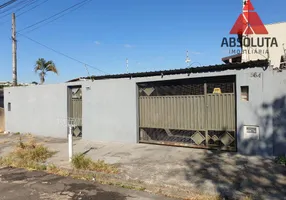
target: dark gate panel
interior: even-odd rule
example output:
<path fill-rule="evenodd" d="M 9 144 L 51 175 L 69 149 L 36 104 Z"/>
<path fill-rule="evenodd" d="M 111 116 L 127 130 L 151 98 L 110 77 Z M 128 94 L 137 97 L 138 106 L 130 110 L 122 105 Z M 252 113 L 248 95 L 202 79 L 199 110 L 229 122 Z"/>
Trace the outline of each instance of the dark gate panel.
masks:
<path fill-rule="evenodd" d="M 175 81 L 157 82 L 138 84 L 139 88 L 140 138 L 140 142 L 149 143 L 206 148 L 211 148 L 231 150 L 236 150 L 235 109 L 235 83 L 234 79 L 223 78 L 222 80 L 216 79 L 192 79 Z"/>
<path fill-rule="evenodd" d="M 68 88 L 70 92 L 69 99 L 69 114 L 68 118 L 71 119 L 75 120 L 77 125 L 73 129 L 73 136 L 78 137 L 82 137 L 82 89 L 79 85 L 79 87 L 74 87 L 76 86 Z"/>

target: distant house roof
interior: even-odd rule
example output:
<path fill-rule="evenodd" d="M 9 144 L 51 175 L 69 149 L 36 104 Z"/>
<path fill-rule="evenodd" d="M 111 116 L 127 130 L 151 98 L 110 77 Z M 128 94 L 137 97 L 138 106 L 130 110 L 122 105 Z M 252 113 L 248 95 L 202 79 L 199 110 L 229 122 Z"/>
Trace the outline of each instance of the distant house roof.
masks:
<path fill-rule="evenodd" d="M 242 59 L 242 54 L 240 53 L 238 54 L 237 54 L 229 56 L 222 58 L 222 61 L 227 64 L 230 63 L 241 63 Z"/>
<path fill-rule="evenodd" d="M 12 84 L 8 81 L 0 81 L 0 85 L 7 85 Z"/>
<path fill-rule="evenodd" d="M 242 63 L 234 63 L 215 65 L 205 66 L 199 67 L 195 67 L 179 69 L 165 70 L 149 72 L 127 73 L 123 74 L 119 74 L 107 75 L 97 76 L 81 77 L 70 80 L 67 82 L 72 82 L 79 81 L 85 79 L 91 79 L 95 80 L 110 79 L 129 78 L 146 77 L 165 75 L 185 74 L 192 73 L 193 73 L 216 72 L 228 70 L 237 70 L 250 68 L 259 67 L 268 67 L 268 60 L 259 60 L 255 61 L 251 61 Z"/>
<path fill-rule="evenodd" d="M 275 22 L 267 24 L 263 24 L 266 26 L 271 25 L 273 25 L 286 24 L 286 22 L 282 22 L 284 21 L 280 22 Z"/>

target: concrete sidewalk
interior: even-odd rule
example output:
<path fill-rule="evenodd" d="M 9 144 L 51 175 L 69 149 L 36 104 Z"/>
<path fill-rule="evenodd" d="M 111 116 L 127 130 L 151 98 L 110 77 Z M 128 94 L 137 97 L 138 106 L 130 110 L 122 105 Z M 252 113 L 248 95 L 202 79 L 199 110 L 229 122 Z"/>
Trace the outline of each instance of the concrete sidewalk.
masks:
<path fill-rule="evenodd" d="M 101 159 L 110 164 L 116 164 L 120 170 L 120 174 L 115 178 L 124 181 L 133 181 L 144 184 L 167 190 L 174 193 L 187 192 L 191 194 L 195 194 L 221 195 L 232 199 L 250 195 L 254 199 L 286 200 L 286 167 L 275 164 L 272 160 L 259 157 L 248 157 L 232 153 L 210 151 L 197 149 L 161 146 L 142 144 L 129 144 L 111 143 L 91 142 L 77 139 L 74 143 L 74 153 L 83 153 L 95 160 Z M 47 161 L 49 162 L 61 167 L 70 168 L 68 160 L 68 145 L 66 139 L 42 138 L 37 138 L 52 150 L 59 151 L 56 155 Z M 11 144 L 7 142 L 0 149 L 2 154 L 11 150 Z M 0 143 L 10 137 L 0 136 Z M 17 136 L 10 136 L 11 139 Z"/>

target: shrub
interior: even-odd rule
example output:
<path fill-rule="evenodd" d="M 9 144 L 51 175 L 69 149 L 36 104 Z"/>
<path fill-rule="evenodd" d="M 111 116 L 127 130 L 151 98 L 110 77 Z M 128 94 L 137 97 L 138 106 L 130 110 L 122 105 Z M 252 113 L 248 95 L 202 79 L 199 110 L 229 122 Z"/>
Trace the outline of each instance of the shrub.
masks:
<path fill-rule="evenodd" d="M 75 154 L 72 158 L 72 163 L 73 167 L 77 169 L 81 169 L 85 170 L 89 169 L 92 163 L 92 160 L 91 159 L 86 157 L 82 154 Z"/>
<path fill-rule="evenodd" d="M 38 162 L 44 162 L 54 154 L 54 152 L 49 151 L 48 148 L 40 144 L 37 144 L 33 139 L 29 141 L 26 143 L 22 142 L 21 137 L 20 140 L 18 144 L 13 153 L 14 157 L 18 159 L 20 159 Z"/>
<path fill-rule="evenodd" d="M 75 169 L 87 170 L 94 171 L 110 173 L 118 173 L 118 169 L 114 166 L 106 163 L 102 160 L 94 161 L 87 157 L 83 154 L 75 154 L 72 158 L 72 164 Z"/>
<path fill-rule="evenodd" d="M 67 170 L 61 169 L 52 164 L 50 165 L 48 165 L 47 168 L 47 172 L 54 174 L 56 174 L 61 176 L 65 176 L 65 177 L 70 175 L 70 174 Z"/>
<path fill-rule="evenodd" d="M 276 158 L 276 163 L 281 164 L 286 166 L 286 156 L 280 156 Z"/>
<path fill-rule="evenodd" d="M 5 157 L 0 159 L 0 165 L 24 168 L 30 169 L 41 170 L 46 170 L 46 166 L 43 164 L 40 162 L 44 162 L 54 154 L 54 152 L 49 151 L 47 148 L 42 145 L 38 144 L 33 140 L 31 140 L 27 142 L 26 143 L 22 141 L 21 136 L 18 143 L 15 148 L 13 152 L 9 154 Z"/>

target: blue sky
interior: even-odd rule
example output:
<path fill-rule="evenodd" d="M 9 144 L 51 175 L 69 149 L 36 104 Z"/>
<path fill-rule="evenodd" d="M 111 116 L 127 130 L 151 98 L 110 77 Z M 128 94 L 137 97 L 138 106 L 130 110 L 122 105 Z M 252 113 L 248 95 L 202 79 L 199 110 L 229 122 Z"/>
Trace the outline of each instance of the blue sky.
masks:
<path fill-rule="evenodd" d="M 222 0 L 218 1 L 208 0 L 193 1 L 189 0 L 110 0 L 93 0 L 81 8 L 51 23 L 31 32 L 20 32 L 31 38 L 68 55 L 102 70 L 109 74 L 126 73 L 125 59 L 129 58 L 129 71 L 134 72 L 181 68 L 186 67 L 186 50 L 190 51 L 190 57 L 193 62 L 198 62 L 202 65 L 221 64 L 221 58 L 229 54 L 219 46 L 223 37 L 229 36 L 229 32 L 241 11 L 242 5 L 242 0 Z M 60 72 L 59 76 L 48 74 L 45 83 L 56 83 L 82 76 L 88 76 L 83 65 L 47 49 L 25 38 L 18 35 L 18 78 L 20 82 L 40 81 L 33 69 L 36 60 L 41 57 L 55 62 Z M 0 80 L 11 81 L 11 67 L 12 63 L 11 48 L 11 15 L 3 18 L 0 9 Z M 17 18 L 17 29 L 20 30 L 30 25 L 71 6 L 80 0 L 50 0 L 41 6 Z M 286 0 L 265 1 L 259 0 L 252 0 L 253 5 L 265 24 L 277 22 L 286 20 L 285 10 Z M 101 75 L 102 73 L 93 69 L 89 68 L 90 74 Z M 8 0 L 0 0 L 1 4 Z"/>

